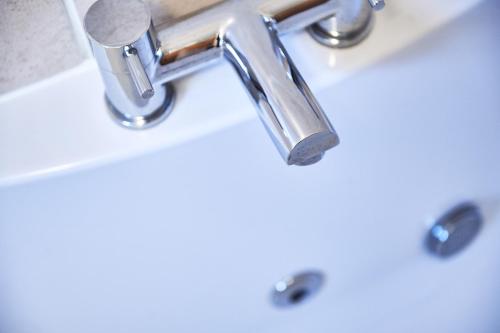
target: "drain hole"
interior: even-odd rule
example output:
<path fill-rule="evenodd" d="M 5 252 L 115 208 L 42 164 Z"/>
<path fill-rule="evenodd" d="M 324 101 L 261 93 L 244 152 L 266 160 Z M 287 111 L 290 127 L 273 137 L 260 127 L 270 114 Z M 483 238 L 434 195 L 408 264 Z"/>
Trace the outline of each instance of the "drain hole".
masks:
<path fill-rule="evenodd" d="M 318 272 L 304 272 L 283 279 L 277 282 L 272 290 L 271 299 L 274 305 L 278 307 L 286 307 L 301 304 L 308 300 L 319 291 L 323 283 L 324 278 L 322 273 Z"/>
<path fill-rule="evenodd" d="M 308 291 L 304 289 L 301 289 L 294 292 L 290 295 L 290 303 L 297 304 L 295 303 L 299 303 L 302 301 L 307 297 L 308 293 Z"/>

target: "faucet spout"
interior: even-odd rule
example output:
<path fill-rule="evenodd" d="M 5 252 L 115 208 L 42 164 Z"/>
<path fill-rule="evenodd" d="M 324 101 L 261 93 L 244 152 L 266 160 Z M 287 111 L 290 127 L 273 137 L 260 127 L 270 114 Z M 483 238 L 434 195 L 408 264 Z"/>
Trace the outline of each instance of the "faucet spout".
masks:
<path fill-rule="evenodd" d="M 238 16 L 238 24 L 230 27 L 226 31 L 224 38 L 224 54 L 233 66 L 241 79 L 249 95 L 256 105 L 261 120 L 284 160 L 290 165 L 308 165 L 319 161 L 326 150 L 331 149 L 339 143 L 338 136 L 318 103 L 280 41 L 276 30 L 271 22 L 267 22 L 259 15 L 249 15 Z"/>
<path fill-rule="evenodd" d="M 326 151 L 339 144 L 338 136 L 281 42 L 280 36 L 293 31 L 307 27 L 318 41 L 331 47 L 344 47 L 353 45 L 367 36 L 372 24 L 372 10 L 383 8 L 384 0 L 226 0 L 180 17 L 173 21 L 155 25 L 151 12 L 143 0 L 97 0 L 89 9 L 84 20 L 86 30 L 105 85 L 107 102 L 112 115 L 121 125 L 138 129 L 146 128 L 162 121 L 170 112 L 174 99 L 173 81 L 220 61 L 229 61 L 239 76 L 250 97 L 256 106 L 260 119 L 284 160 L 290 165 L 308 165 L 318 162 Z"/>

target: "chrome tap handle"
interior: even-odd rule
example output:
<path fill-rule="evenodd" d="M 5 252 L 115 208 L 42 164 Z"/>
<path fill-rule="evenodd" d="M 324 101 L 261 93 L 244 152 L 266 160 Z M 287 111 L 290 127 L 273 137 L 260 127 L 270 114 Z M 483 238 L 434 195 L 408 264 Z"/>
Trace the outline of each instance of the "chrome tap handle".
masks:
<path fill-rule="evenodd" d="M 96 2 L 91 6 L 84 19 L 85 28 L 97 63 L 106 88 L 106 99 L 113 117 L 122 125 L 134 128 L 143 128 L 154 125 L 168 115 L 173 98 L 172 87 L 153 81 L 153 74 L 157 65 L 157 53 L 159 46 L 153 24 L 150 10 L 144 2 L 137 0 L 101 0 Z"/>
<path fill-rule="evenodd" d="M 140 59 L 135 48 L 127 46 L 124 49 L 124 54 L 128 68 L 130 71 L 131 76 L 136 88 L 139 95 L 143 98 L 148 99 L 154 96 L 154 89 L 148 76 L 145 71 Z"/>

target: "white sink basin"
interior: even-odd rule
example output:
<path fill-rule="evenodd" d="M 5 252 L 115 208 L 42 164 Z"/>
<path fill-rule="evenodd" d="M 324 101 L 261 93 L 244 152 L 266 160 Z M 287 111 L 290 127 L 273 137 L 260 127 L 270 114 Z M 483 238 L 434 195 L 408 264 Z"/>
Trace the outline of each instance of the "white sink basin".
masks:
<path fill-rule="evenodd" d="M 50 80 L 0 98 L 0 331 L 9 333 L 174 332 L 498 332 L 500 297 L 500 123 L 500 47 L 498 43 L 500 6 L 492 0 L 475 6 L 478 1 L 442 1 L 392 1 L 378 18 L 376 30 L 365 43 L 348 51 L 332 51 L 316 44 L 304 33 L 289 37 L 285 41 L 341 137 L 341 144 L 312 167 L 286 167 L 268 138 L 238 80 L 229 67 L 218 66 L 178 82 L 178 100 L 174 114 L 161 125 L 148 131 L 131 131 L 116 126 L 105 112 L 100 79 L 95 65 L 90 59 L 83 65 Z M 437 259 L 424 250 L 423 241 L 431 219 L 462 200 L 473 200 L 481 207 L 486 223 L 478 237 L 468 248 L 449 260 Z M 268 298 L 273 283 L 285 275 L 308 269 L 322 270 L 328 280 L 318 295 L 302 305 L 287 309 L 275 309 Z M 216 77 L 220 89 L 211 88 Z"/>

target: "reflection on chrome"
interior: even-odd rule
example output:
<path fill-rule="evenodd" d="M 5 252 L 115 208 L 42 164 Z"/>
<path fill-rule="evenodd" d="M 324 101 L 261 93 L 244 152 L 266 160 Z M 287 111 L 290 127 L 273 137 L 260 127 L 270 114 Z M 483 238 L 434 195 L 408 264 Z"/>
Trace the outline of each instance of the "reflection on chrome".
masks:
<path fill-rule="evenodd" d="M 359 42 L 368 33 L 372 20 L 372 7 L 381 8 L 384 1 L 352 0 L 267 0 L 225 1 L 184 18 L 174 23 L 154 26 L 148 6 L 139 0 L 99 0 L 91 6 L 85 17 L 85 26 L 106 87 L 106 96 L 112 115 L 122 125 L 133 128 L 145 128 L 160 122 L 169 114 L 174 97 L 171 81 L 223 59 L 232 64 L 258 109 L 260 118 L 284 160 L 291 165 L 308 165 L 318 162 L 325 152 L 338 144 L 338 136 L 323 111 L 280 41 L 280 35 L 313 25 L 311 30 L 316 39 L 327 45 L 318 35 L 320 31 L 339 41 L 338 45 L 346 46 Z"/>

